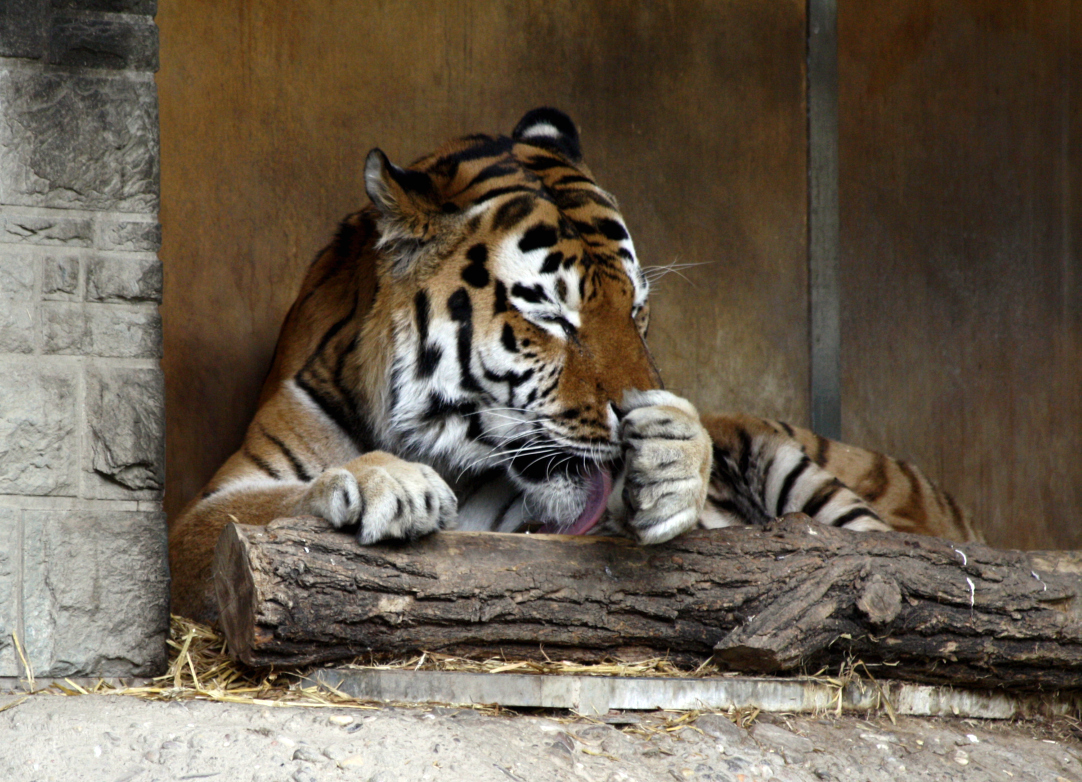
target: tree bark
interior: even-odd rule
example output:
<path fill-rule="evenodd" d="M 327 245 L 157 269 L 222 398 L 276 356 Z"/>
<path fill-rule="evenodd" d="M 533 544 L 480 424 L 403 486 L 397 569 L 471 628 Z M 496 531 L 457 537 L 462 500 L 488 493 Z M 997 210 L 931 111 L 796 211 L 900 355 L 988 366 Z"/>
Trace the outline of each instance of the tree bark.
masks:
<path fill-rule="evenodd" d="M 218 542 L 214 573 L 222 627 L 233 654 L 253 666 L 322 663 L 370 652 L 401 653 L 421 649 L 453 653 L 593 660 L 624 655 L 666 655 L 684 662 L 714 658 L 736 671 L 771 673 L 834 666 L 847 659 L 891 666 L 880 669 L 885 677 L 934 683 L 1024 689 L 1076 689 L 1082 687 L 1082 559 L 1077 552 L 1017 552 L 898 533 L 860 533 L 824 527 L 796 513 L 764 529 L 740 528 L 694 532 L 660 546 L 641 547 L 627 541 L 591 537 L 443 532 L 414 543 L 364 547 L 313 517 L 280 519 L 265 527 L 229 525 Z"/>

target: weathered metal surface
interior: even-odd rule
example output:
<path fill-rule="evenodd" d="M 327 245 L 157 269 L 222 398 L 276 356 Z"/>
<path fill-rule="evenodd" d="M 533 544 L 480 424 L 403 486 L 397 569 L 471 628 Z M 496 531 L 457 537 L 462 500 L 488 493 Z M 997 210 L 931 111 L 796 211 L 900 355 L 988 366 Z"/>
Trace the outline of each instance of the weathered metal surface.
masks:
<path fill-rule="evenodd" d="M 586 716 L 604 715 L 611 710 L 714 710 L 747 709 L 786 713 L 871 712 L 889 708 L 901 715 L 964 717 L 980 719 L 1012 719 L 1039 715 L 1074 714 L 1082 703 L 1078 697 L 1046 694 L 1039 696 L 965 690 L 889 681 L 864 681 L 838 686 L 813 678 L 739 677 L 697 678 L 577 676 L 331 668 L 315 671 L 305 682 L 360 699 L 396 703 L 438 703 L 463 706 L 492 705 L 514 708 L 542 708 L 567 709 Z"/>
<path fill-rule="evenodd" d="M 1082 548 L 1082 392 L 1082 207 L 1082 113 L 1079 108 L 1082 5 L 1076 0 L 1000 2 L 993 0 L 888 0 L 874 3 L 842 3 L 839 11 L 841 203 L 841 270 L 843 439 L 915 461 L 971 511 L 993 545 L 1012 548 Z"/>

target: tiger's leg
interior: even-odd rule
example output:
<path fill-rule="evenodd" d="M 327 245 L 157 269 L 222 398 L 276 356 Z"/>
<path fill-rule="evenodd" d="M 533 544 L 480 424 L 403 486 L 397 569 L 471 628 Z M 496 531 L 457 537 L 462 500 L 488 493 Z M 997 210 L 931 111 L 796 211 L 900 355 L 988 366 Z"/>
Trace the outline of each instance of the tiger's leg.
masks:
<path fill-rule="evenodd" d="M 702 525 L 709 528 L 750 524 L 761 525 L 785 513 L 804 512 L 820 523 L 857 530 L 890 530 L 875 509 L 830 472 L 814 462 L 807 454 L 799 441 L 775 429 L 766 421 L 746 416 L 710 416 L 703 421 L 713 440 L 714 463 L 709 484 L 707 505 L 701 519 Z"/>
<path fill-rule="evenodd" d="M 610 523 L 644 544 L 660 543 L 677 536 L 695 525 L 706 504 L 711 465 L 711 441 L 691 403 L 666 391 L 627 392 L 623 401 L 620 433 L 624 454 L 624 469 L 616 478 L 608 506 Z"/>

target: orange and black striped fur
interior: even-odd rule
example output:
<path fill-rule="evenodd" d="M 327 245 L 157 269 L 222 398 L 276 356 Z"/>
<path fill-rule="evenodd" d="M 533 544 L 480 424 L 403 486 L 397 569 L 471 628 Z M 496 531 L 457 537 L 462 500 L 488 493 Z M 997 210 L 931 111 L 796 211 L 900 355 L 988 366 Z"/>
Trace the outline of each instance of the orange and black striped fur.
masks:
<path fill-rule="evenodd" d="M 344 221 L 334 241 L 313 262 L 283 326 L 258 408 L 242 445 L 170 527 L 174 611 L 206 620 L 217 614 L 210 590 L 211 553 L 221 530 L 230 520 L 262 525 L 283 514 L 312 513 L 354 531 L 360 543 L 412 538 L 445 528 L 580 533 L 617 530 L 646 544 L 665 541 L 694 526 L 762 522 L 788 510 L 804 510 L 821 522 L 861 529 L 897 528 L 964 539 L 973 534 L 951 502 L 912 468 L 884 457 L 825 441 L 805 431 L 748 417 L 700 417 L 691 403 L 663 390 L 645 341 L 649 286 L 614 198 L 598 186 L 582 159 L 576 127 L 567 116 L 551 108 L 528 112 L 509 137 L 478 135 L 457 139 L 407 168 L 396 167 L 377 149 L 367 156 L 364 179 L 371 204 Z"/>

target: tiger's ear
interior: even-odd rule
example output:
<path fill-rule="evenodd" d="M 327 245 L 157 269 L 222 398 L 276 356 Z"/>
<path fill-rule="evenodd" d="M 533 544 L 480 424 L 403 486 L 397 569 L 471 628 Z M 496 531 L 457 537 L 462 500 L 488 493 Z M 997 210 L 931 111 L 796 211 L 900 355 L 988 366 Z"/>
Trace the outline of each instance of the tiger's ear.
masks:
<path fill-rule="evenodd" d="M 579 163 L 583 158 L 577 129 L 573 121 L 564 113 L 551 107 L 543 107 L 529 111 L 517 124 L 512 134 L 514 140 L 553 150 L 574 163 Z"/>
<path fill-rule="evenodd" d="M 438 195 L 431 179 L 426 173 L 402 168 L 393 164 L 379 148 L 370 151 L 366 158 L 364 175 L 366 192 L 379 214 L 377 221 L 380 232 L 378 246 L 385 249 L 393 271 L 397 274 L 405 273 L 419 254 L 432 222 L 440 214 Z"/>
<path fill-rule="evenodd" d="M 367 194 L 382 215 L 390 218 L 408 217 L 415 212 L 426 212 L 438 211 L 436 205 L 438 198 L 435 188 L 431 179 L 426 173 L 402 168 L 393 164 L 381 150 L 377 148 L 368 153 L 365 164 L 365 185 Z"/>

